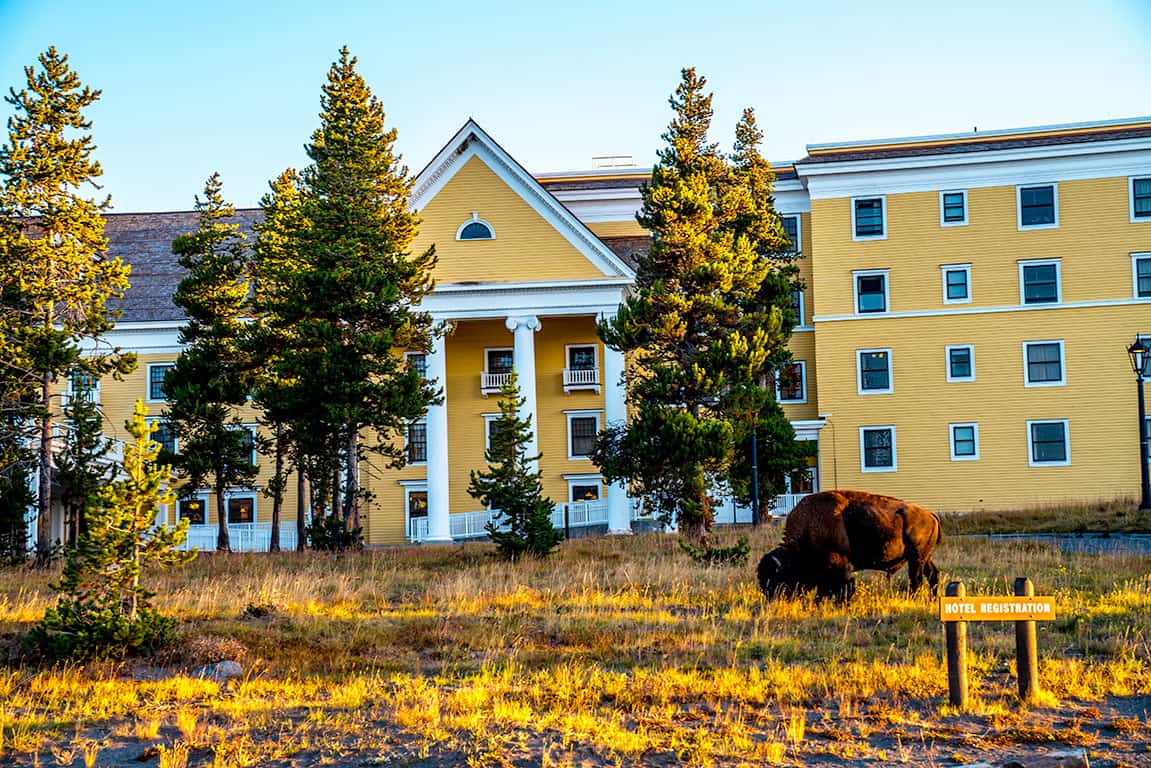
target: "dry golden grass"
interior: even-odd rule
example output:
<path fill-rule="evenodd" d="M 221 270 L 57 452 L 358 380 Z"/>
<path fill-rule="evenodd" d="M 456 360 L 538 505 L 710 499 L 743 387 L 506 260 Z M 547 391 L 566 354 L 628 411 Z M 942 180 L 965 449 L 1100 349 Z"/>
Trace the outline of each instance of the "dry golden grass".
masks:
<path fill-rule="evenodd" d="M 1151 735 L 1138 698 L 1151 695 L 1151 579 L 1140 557 L 1065 555 L 1041 545 L 945 540 L 936 558 L 946 578 L 962 578 L 971 593 L 1006 593 L 1015 576 L 1030 575 L 1039 593 L 1056 595 L 1059 619 L 1039 626 L 1043 698 L 1025 709 L 1015 702 L 1011 624 L 973 624 L 969 627 L 973 704 L 963 713 L 948 708 L 935 599 L 903 593 L 904 580 L 865 574 L 855 602 L 846 608 L 805 599 L 767 604 L 754 584 L 754 563 L 742 569 L 702 568 L 681 555 L 673 537 L 651 535 L 572 541 L 549 561 L 506 564 L 487 557 L 487 545 L 383 549 L 343 557 L 315 554 L 204 556 L 180 572 L 155 575 L 160 609 L 182 620 L 183 648 L 165 658 L 167 674 L 134 663 L 48 670 L 0 666 L 0 763 L 7 765 L 97 764 L 191 766 L 390 763 L 417 765 L 592 765 L 685 763 L 693 765 L 942 764 L 956 754 L 974 759 L 1019 745 L 1057 743 L 1103 745 L 1119 754 L 1137 755 Z M 14 639 L 50 605 L 52 573 L 0 571 L 0 635 Z M 221 658 L 241 659 L 248 675 L 226 686 L 170 672 Z M 775 544 L 778 528 L 752 533 L 755 557 Z"/>
<path fill-rule="evenodd" d="M 945 531 L 953 535 L 1008 533 L 1063 533 L 1096 532 L 1151 533 L 1151 513 L 1139 510 L 1137 502 L 1132 499 L 1102 500 L 1097 502 L 992 512 L 949 513 L 942 515 Z"/>

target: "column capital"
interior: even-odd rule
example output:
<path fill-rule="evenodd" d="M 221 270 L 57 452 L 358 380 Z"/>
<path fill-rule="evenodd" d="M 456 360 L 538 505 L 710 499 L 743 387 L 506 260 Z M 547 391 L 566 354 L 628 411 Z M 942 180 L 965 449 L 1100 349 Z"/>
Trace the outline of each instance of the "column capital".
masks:
<path fill-rule="evenodd" d="M 505 321 L 506 328 L 510 331 L 516 331 L 520 326 L 532 331 L 538 331 L 542 328 L 538 317 L 534 315 L 527 315 L 525 316 L 508 316 Z"/>

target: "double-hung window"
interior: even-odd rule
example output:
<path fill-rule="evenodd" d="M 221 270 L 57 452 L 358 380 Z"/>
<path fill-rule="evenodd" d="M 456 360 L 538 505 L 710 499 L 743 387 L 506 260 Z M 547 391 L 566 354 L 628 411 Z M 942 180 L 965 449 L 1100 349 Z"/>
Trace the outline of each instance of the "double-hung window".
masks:
<path fill-rule="evenodd" d="M 1047 386 L 1063 386 L 1066 382 L 1064 363 L 1064 344 L 1062 340 L 1046 341 L 1024 342 L 1023 347 L 1025 374 L 1025 385 L 1030 387 Z"/>
<path fill-rule="evenodd" d="M 256 500 L 254 495 L 245 495 L 241 496 L 232 496 L 227 499 L 227 522 L 230 524 L 243 524 L 255 522 L 255 516 Z"/>
<path fill-rule="evenodd" d="M 941 266 L 943 294 L 943 304 L 971 303 L 971 264 L 950 264 Z"/>
<path fill-rule="evenodd" d="M 1138 253 L 1132 255 L 1132 267 L 1135 298 L 1151 298 L 1151 253 Z"/>
<path fill-rule="evenodd" d="M 868 197 L 852 198 L 853 240 L 886 239 L 885 196 Z"/>
<path fill-rule="evenodd" d="M 175 367 L 174 364 L 164 363 L 150 364 L 147 366 L 148 386 L 148 395 L 147 400 L 153 402 L 158 402 L 167 400 L 164 389 L 165 383 L 165 377 L 169 371 Z"/>
<path fill-rule="evenodd" d="M 967 193 L 965 189 L 958 191 L 945 191 L 940 193 L 940 222 L 943 227 L 962 226 L 968 224 L 967 209 Z"/>
<path fill-rule="evenodd" d="M 569 411 L 567 415 L 568 421 L 568 433 L 569 459 L 590 459 L 592 454 L 599 429 L 599 411 Z"/>
<path fill-rule="evenodd" d="M 421 419 L 408 423 L 406 439 L 407 457 L 407 463 L 412 464 L 426 463 L 427 459 L 427 426 L 425 421 Z"/>
<path fill-rule="evenodd" d="M 419 352 L 405 352 L 405 359 L 409 367 L 417 372 L 421 378 L 427 378 L 427 357 L 425 353 Z"/>
<path fill-rule="evenodd" d="M 1029 466 L 1065 466 L 1070 464 L 1068 421 L 1064 420 L 1035 420 L 1027 422 L 1028 434 Z"/>
<path fill-rule="evenodd" d="M 893 392 L 890 349 L 877 349 L 873 350 L 858 350 L 857 355 L 857 381 L 859 394 L 884 394 Z"/>
<path fill-rule="evenodd" d="M 970 461 L 979 459 L 978 432 L 978 423 L 954 423 L 949 425 L 950 435 L 950 457 L 952 461 Z"/>
<path fill-rule="evenodd" d="M 1021 304 L 1029 305 L 1034 304 L 1057 303 L 1061 301 L 1061 288 L 1060 261 L 1056 259 L 1026 260 L 1019 262 Z"/>
<path fill-rule="evenodd" d="M 1130 199 L 1130 218 L 1131 222 L 1151 221 L 1151 177 L 1142 177 L 1140 178 L 1131 178 Z"/>
<path fill-rule="evenodd" d="M 887 312 L 889 305 L 888 282 L 888 270 L 858 270 L 853 272 L 853 279 L 855 299 L 855 309 L 857 314 L 880 313 Z"/>
<path fill-rule="evenodd" d="M 198 498 L 182 499 L 177 502 L 177 513 L 180 520 L 187 519 L 191 525 L 202 525 L 207 523 L 206 514 L 207 504 L 204 498 L 196 497 Z"/>
<path fill-rule="evenodd" d="M 895 426 L 868 426 L 860 428 L 861 469 L 864 472 L 888 472 L 897 470 Z"/>
<path fill-rule="evenodd" d="M 172 428 L 171 423 L 166 419 L 160 418 L 151 421 L 156 424 L 156 429 L 152 434 L 152 440 L 160 446 L 161 450 L 171 454 L 175 454 L 177 450 L 177 441 L 175 432 Z"/>
<path fill-rule="evenodd" d="M 783 230 L 786 234 L 790 245 L 787 253 L 792 254 L 798 254 L 801 250 L 801 239 L 800 231 L 799 216 L 795 215 L 780 216 Z"/>
<path fill-rule="evenodd" d="M 946 347 L 947 357 L 947 368 L 946 381 L 951 382 L 969 382 L 975 380 L 974 349 L 972 345 L 952 345 Z"/>
<path fill-rule="evenodd" d="M 1058 203 L 1057 186 L 1052 184 L 1021 186 L 1017 187 L 1018 225 L 1019 230 L 1032 229 L 1054 228 L 1058 226 Z"/>
<path fill-rule="evenodd" d="M 777 400 L 782 403 L 806 403 L 806 392 L 805 361 L 794 361 L 780 366 L 777 372 L 775 386 Z"/>

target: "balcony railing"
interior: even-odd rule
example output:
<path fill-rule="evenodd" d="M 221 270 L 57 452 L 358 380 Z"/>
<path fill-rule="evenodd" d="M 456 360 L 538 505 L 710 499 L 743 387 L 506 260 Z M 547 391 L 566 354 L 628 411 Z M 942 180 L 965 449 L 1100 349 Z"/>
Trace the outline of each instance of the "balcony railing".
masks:
<path fill-rule="evenodd" d="M 598 394 L 600 387 L 600 372 L 598 368 L 584 369 L 575 369 L 565 368 L 563 371 L 563 384 L 565 393 L 581 389 L 594 389 Z"/>
<path fill-rule="evenodd" d="M 551 522 L 557 529 L 564 530 L 565 522 L 569 528 L 579 528 L 607 524 L 607 506 L 604 500 L 584 502 L 574 502 L 557 504 L 551 516 Z M 481 538 L 487 535 L 486 527 L 490 521 L 499 516 L 498 513 L 486 511 L 451 513 L 449 519 L 452 538 L 456 540 Z M 410 518 L 409 537 L 412 542 L 425 541 L 428 537 L 428 517 Z"/>
<path fill-rule="evenodd" d="M 481 394 L 485 397 L 489 394 L 498 392 L 511 381 L 511 372 L 491 373 L 486 371 L 481 373 Z"/>
<path fill-rule="evenodd" d="M 271 522 L 263 523 L 228 524 L 230 546 L 233 552 L 266 552 L 270 550 L 271 534 Z M 215 551 L 217 542 L 217 527 L 214 523 L 205 525 L 190 525 L 186 542 L 178 549 L 187 550 L 197 548 L 203 551 Z M 280 549 L 286 551 L 295 550 L 297 545 L 297 532 L 295 522 L 280 522 Z"/>

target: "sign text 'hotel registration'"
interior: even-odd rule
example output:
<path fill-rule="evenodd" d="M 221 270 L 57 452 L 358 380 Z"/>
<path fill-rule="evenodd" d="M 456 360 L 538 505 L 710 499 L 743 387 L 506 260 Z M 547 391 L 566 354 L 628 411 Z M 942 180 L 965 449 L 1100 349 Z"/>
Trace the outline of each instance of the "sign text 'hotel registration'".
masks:
<path fill-rule="evenodd" d="M 943 597 L 940 601 L 940 620 L 944 622 L 965 621 L 1031 621 L 1054 620 L 1054 597 L 1028 596 L 996 596 L 994 597 Z"/>

